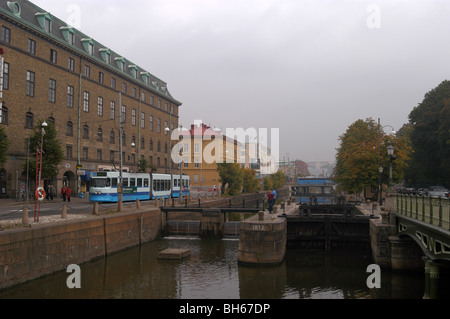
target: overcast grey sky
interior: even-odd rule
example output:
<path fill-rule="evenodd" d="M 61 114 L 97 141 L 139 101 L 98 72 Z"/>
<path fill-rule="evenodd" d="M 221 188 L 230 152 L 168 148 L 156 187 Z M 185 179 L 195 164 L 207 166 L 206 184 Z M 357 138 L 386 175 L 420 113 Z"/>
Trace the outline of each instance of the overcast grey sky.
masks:
<path fill-rule="evenodd" d="M 425 94 L 444 80 L 449 79 L 450 63 L 450 1 L 444 0 L 227 0 L 33 0 L 35 4 L 61 19 L 168 83 L 168 89 L 175 98 L 182 102 L 181 119 L 183 126 L 189 126 L 196 120 L 222 128 L 280 128 L 280 156 L 307 161 L 334 161 L 339 138 L 357 119 L 380 118 L 382 125 L 389 125 L 398 130 L 407 121 L 410 111 L 423 100 Z"/>

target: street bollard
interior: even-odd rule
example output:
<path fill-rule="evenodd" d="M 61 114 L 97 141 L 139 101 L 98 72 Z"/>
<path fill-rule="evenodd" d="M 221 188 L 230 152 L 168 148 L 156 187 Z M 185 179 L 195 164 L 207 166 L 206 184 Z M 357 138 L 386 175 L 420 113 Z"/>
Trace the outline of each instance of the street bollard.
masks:
<path fill-rule="evenodd" d="M 265 215 L 264 211 L 260 211 L 259 213 L 258 211 L 258 221 L 264 221 L 264 215 Z"/>
<path fill-rule="evenodd" d="M 23 225 L 27 225 L 29 224 L 28 213 L 28 209 L 26 206 L 23 210 L 22 215 L 22 223 Z"/>
<path fill-rule="evenodd" d="M 140 200 L 138 198 L 136 201 L 136 207 L 139 211 L 141 208 Z"/>
<path fill-rule="evenodd" d="M 93 210 L 93 214 L 98 216 L 99 215 L 98 208 L 98 202 L 95 202 L 94 205 Z"/>
<path fill-rule="evenodd" d="M 67 208 L 65 204 L 63 204 L 62 209 L 62 219 L 67 219 Z"/>
<path fill-rule="evenodd" d="M 124 201 L 120 200 L 118 202 L 118 211 L 120 214 L 123 210 L 123 202 Z"/>

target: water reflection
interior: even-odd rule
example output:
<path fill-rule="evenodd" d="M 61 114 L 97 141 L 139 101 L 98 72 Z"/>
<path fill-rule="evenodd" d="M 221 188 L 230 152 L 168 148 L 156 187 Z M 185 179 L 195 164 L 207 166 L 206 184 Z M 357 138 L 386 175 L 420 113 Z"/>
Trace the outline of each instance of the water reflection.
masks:
<path fill-rule="evenodd" d="M 0 292 L 0 298 L 24 298 L 83 299 L 108 298 L 135 299 L 287 299 L 313 299 L 317 298 L 330 299 L 383 298 L 422 298 L 424 294 L 424 277 L 422 273 L 406 274 L 402 273 L 396 274 L 386 271 L 382 271 L 382 289 L 368 289 L 366 283 L 368 275 L 366 268 L 371 262 L 370 252 L 343 252 L 325 253 L 321 251 L 288 251 L 285 261 L 281 265 L 274 267 L 251 267 L 238 265 L 237 260 L 238 240 L 206 240 L 187 238 L 165 238 L 81 265 L 81 289 L 70 289 L 65 285 L 69 274 L 63 271 Z M 191 256 L 183 260 L 157 260 L 157 253 L 167 248 L 187 248 L 191 250 Z"/>

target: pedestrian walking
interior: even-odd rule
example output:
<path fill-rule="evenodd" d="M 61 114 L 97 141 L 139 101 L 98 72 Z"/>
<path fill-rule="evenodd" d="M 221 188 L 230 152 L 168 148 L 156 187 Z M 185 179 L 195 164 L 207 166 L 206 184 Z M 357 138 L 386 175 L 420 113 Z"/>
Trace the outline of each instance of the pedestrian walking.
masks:
<path fill-rule="evenodd" d="M 61 191 L 61 194 L 63 198 L 63 202 L 67 201 L 66 200 L 67 191 L 67 187 L 64 185 Z"/>
<path fill-rule="evenodd" d="M 52 200 L 53 202 L 55 195 L 56 197 L 56 191 L 53 185 L 50 185 L 49 188 L 48 192 L 49 191 L 50 200 Z"/>
<path fill-rule="evenodd" d="M 68 202 L 70 202 L 71 198 L 71 195 L 72 191 L 70 187 L 71 186 L 69 186 L 66 191 L 66 194 Z"/>
<path fill-rule="evenodd" d="M 268 209 L 270 214 L 272 213 L 275 202 L 274 195 L 272 191 L 273 190 L 270 190 L 267 196 L 268 202 Z"/>

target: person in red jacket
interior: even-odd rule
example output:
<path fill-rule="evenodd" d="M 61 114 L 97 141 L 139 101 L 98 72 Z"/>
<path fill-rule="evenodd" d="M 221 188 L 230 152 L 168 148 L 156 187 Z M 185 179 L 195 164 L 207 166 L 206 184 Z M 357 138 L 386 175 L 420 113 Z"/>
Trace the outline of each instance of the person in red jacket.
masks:
<path fill-rule="evenodd" d="M 270 190 L 267 196 L 268 200 L 268 207 L 269 213 L 272 213 L 275 202 L 275 197 L 272 191 L 273 190 Z"/>
<path fill-rule="evenodd" d="M 70 185 L 67 189 L 66 194 L 68 201 L 69 202 L 70 202 L 72 190 L 71 191 Z"/>
<path fill-rule="evenodd" d="M 66 200 L 67 190 L 67 186 L 66 188 L 65 184 L 61 190 L 61 194 L 63 198 L 64 203 Z"/>

